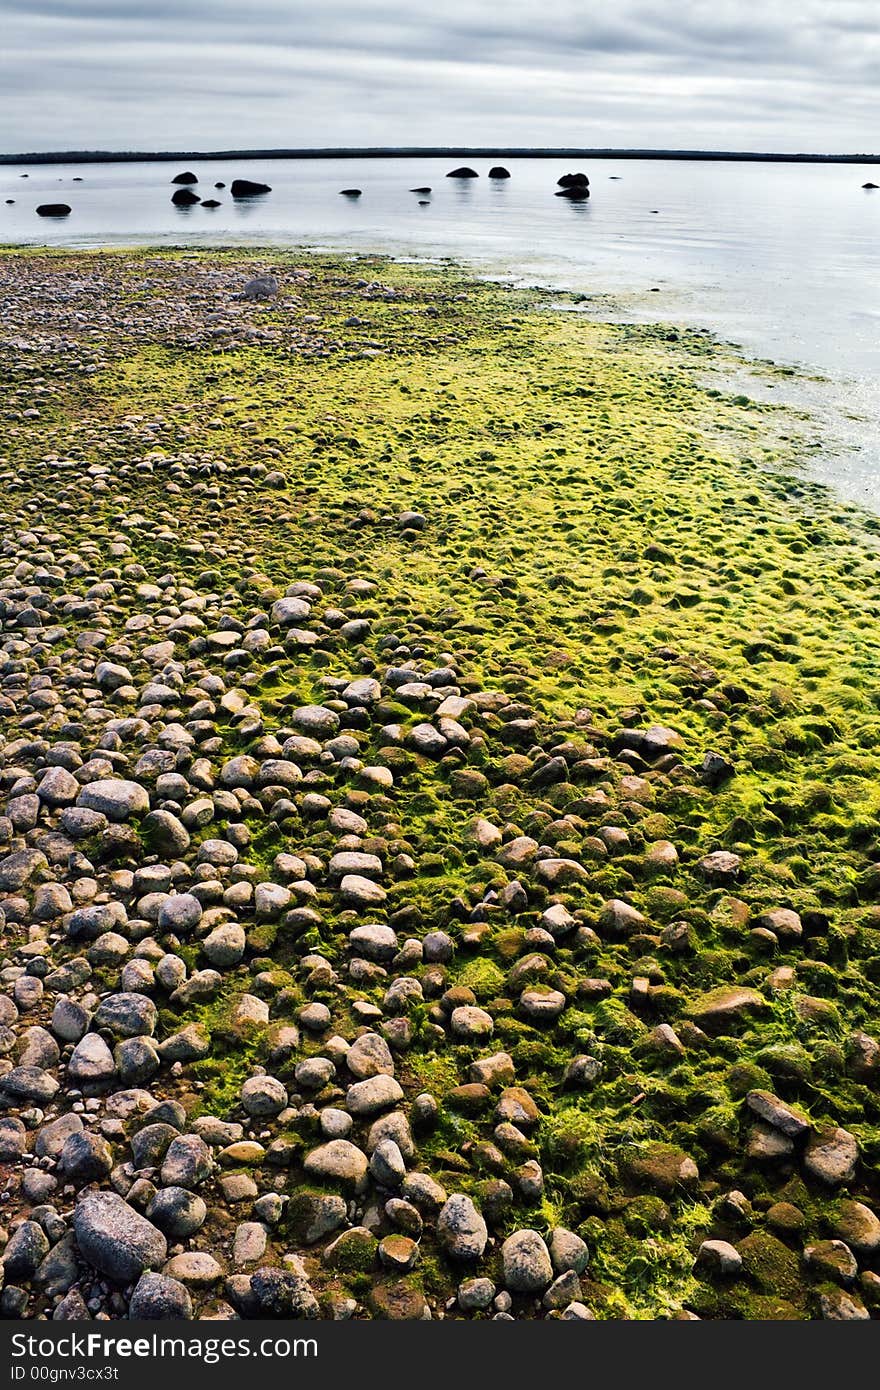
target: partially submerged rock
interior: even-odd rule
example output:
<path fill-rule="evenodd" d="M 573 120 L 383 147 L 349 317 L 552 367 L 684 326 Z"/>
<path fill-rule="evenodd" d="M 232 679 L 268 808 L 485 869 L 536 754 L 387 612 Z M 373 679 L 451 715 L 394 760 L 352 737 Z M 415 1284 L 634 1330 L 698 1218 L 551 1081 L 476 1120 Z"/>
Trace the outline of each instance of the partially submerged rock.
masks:
<path fill-rule="evenodd" d="M 230 191 L 233 198 L 241 198 L 261 195 L 272 191 L 271 187 L 264 183 L 241 178 L 233 179 L 230 187 Z"/>

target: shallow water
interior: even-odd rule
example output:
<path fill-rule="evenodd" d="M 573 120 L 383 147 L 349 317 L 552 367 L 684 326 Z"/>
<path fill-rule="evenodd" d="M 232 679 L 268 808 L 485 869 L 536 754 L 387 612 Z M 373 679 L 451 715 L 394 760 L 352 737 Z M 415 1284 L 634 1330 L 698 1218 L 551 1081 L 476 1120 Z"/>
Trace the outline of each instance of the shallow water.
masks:
<path fill-rule="evenodd" d="M 868 166 L 705 164 L 681 161 L 598 161 L 586 166 L 593 187 L 589 203 L 571 204 L 552 195 L 564 165 L 554 160 L 510 160 L 511 180 L 489 181 L 487 160 L 475 163 L 482 177 L 462 182 L 444 177 L 455 160 L 381 158 L 367 160 L 211 161 L 195 165 L 201 195 L 222 199 L 219 209 L 177 209 L 170 201 L 177 166 L 165 163 L 0 167 L 0 243 L 88 246 L 148 242 L 298 244 L 329 249 L 454 258 L 490 274 L 608 297 L 622 316 L 701 325 L 759 357 L 801 367 L 828 381 L 790 383 L 775 392 L 819 412 L 827 446 L 810 457 L 810 471 L 847 497 L 880 512 L 880 433 L 876 428 L 880 385 L 880 284 L 877 249 L 880 232 L 880 192 L 863 191 L 861 184 L 880 175 Z M 212 185 L 237 176 L 266 181 L 274 190 L 264 198 L 238 202 Z M 74 210 L 64 221 L 37 218 L 34 208 L 43 201 L 67 201 Z M 356 201 L 339 195 L 348 186 L 364 190 Z M 430 184 L 424 207 L 411 189 Z"/>

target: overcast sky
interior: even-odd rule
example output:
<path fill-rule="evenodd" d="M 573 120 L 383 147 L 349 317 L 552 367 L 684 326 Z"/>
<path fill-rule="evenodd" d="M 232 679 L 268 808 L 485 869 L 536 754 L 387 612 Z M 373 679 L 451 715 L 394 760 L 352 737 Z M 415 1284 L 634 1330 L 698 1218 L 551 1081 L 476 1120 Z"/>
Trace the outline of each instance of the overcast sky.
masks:
<path fill-rule="evenodd" d="M 880 145 L 876 116 L 880 58 L 880 16 L 876 0 L 312 0 L 0 0 L 0 150 L 193 148 L 416 144 L 631 146 L 867 151 Z"/>

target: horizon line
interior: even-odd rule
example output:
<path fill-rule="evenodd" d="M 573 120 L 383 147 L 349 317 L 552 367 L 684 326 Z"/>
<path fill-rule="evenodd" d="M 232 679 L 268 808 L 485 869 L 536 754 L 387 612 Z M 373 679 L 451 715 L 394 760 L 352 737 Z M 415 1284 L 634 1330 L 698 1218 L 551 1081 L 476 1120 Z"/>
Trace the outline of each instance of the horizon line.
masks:
<path fill-rule="evenodd" d="M 863 164 L 880 163 L 880 156 L 869 153 L 836 153 L 722 150 L 594 147 L 454 146 L 328 147 L 202 150 L 92 150 L 40 151 L 0 154 L 0 165 L 69 163 L 160 162 L 191 160 L 253 159 L 388 158 L 518 158 L 683 160 L 714 162 L 751 162 Z"/>

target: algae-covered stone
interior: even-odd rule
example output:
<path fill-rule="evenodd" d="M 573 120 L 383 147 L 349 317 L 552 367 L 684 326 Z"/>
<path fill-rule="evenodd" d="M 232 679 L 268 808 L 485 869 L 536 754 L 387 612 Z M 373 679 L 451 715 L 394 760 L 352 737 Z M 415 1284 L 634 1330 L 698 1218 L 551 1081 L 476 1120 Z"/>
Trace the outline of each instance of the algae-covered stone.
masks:
<path fill-rule="evenodd" d="M 518 1086 L 512 1086 L 506 1088 L 501 1094 L 496 1105 L 495 1116 L 499 1122 L 509 1122 L 524 1129 L 530 1129 L 538 1123 L 541 1117 L 540 1112 L 533 1098 L 525 1088 Z"/>
<path fill-rule="evenodd" d="M 397 1233 L 383 1237 L 379 1244 L 378 1251 L 380 1263 L 386 1268 L 402 1272 L 410 1269 L 416 1264 L 419 1254 L 419 1244 L 411 1238 Z"/>
<path fill-rule="evenodd" d="M 841 1289 L 826 1289 L 819 1296 L 819 1309 L 822 1320 L 847 1321 L 870 1320 L 870 1314 L 861 1300 L 855 1293 Z"/>
<path fill-rule="evenodd" d="M 769 1008 L 767 1000 L 756 990 L 750 987 L 723 985 L 706 993 L 693 1002 L 687 1011 L 689 1017 L 708 1032 L 718 1034 L 737 1030 L 750 1018 L 761 1014 Z"/>
<path fill-rule="evenodd" d="M 457 1301 L 460 1308 L 465 1312 L 486 1310 L 492 1303 L 496 1296 L 496 1289 L 492 1281 L 484 1277 L 465 1280 L 459 1285 L 457 1293 Z"/>
<path fill-rule="evenodd" d="M 426 1315 L 428 1306 L 423 1291 L 412 1275 L 401 1279 L 380 1280 L 373 1283 L 369 1293 L 369 1306 L 374 1315 L 380 1319 L 395 1320 L 422 1320 Z"/>
<path fill-rule="evenodd" d="M 663 1196 L 672 1195 L 677 1191 L 693 1188 L 699 1179 L 699 1170 L 693 1159 L 676 1146 L 659 1142 L 650 1144 L 640 1153 L 626 1159 L 623 1165 L 624 1171 L 630 1179 L 638 1185 L 647 1187 Z"/>
<path fill-rule="evenodd" d="M 345 1272 L 366 1272 L 374 1268 L 377 1259 L 378 1241 L 370 1231 L 361 1226 L 351 1228 L 335 1238 L 324 1250 L 322 1258 L 324 1262 L 332 1268 Z"/>
<path fill-rule="evenodd" d="M 49 1243 L 41 1226 L 34 1221 L 24 1220 L 14 1231 L 5 1246 L 3 1263 L 5 1278 L 11 1282 L 18 1280 L 25 1282 L 31 1280 L 49 1251 Z"/>
<path fill-rule="evenodd" d="M 860 1202 L 852 1200 L 841 1200 L 833 1216 L 833 1229 L 835 1236 L 844 1241 L 857 1253 L 870 1257 L 880 1251 L 880 1220 L 868 1206 Z"/>
<path fill-rule="evenodd" d="M 797 1301 L 803 1297 L 803 1285 L 799 1259 L 784 1243 L 768 1232 L 755 1231 L 739 1242 L 738 1249 L 743 1268 L 762 1292 Z"/>
<path fill-rule="evenodd" d="M 854 1255 L 846 1243 L 838 1239 L 817 1241 L 804 1248 L 804 1259 L 815 1278 L 823 1280 L 832 1280 L 847 1286 L 853 1285 L 858 1273 L 858 1265 Z"/>

